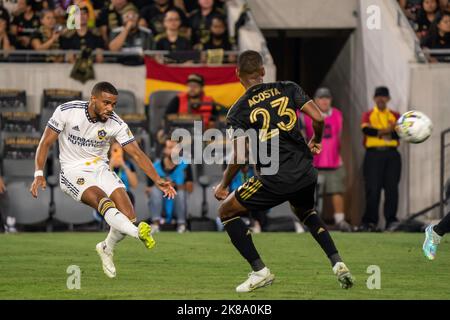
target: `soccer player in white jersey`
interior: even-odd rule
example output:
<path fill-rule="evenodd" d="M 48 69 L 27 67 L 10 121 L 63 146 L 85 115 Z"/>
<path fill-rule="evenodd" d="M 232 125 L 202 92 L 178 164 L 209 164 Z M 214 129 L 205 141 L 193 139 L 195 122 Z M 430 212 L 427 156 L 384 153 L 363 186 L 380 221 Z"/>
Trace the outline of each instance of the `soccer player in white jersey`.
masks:
<path fill-rule="evenodd" d="M 31 186 L 30 191 L 33 197 L 37 197 L 39 188 L 46 189 L 46 181 L 43 175 L 43 171 L 49 150 L 56 140 L 59 140 L 61 170 L 60 175 L 60 186 L 63 191 L 74 199 L 90 206 L 102 214 L 105 220 L 110 226 L 110 230 L 105 240 L 97 244 L 96 249 L 102 261 L 103 269 L 106 275 L 111 278 L 116 277 L 116 271 L 113 261 L 113 252 L 115 245 L 128 235 L 142 241 L 149 250 L 155 245 L 150 226 L 144 222 L 139 223 L 138 228 L 132 223 L 137 221 L 133 206 L 125 190 L 125 186 L 117 175 L 109 168 L 107 155 L 111 138 L 117 140 L 136 163 L 164 194 L 167 198 L 172 198 L 177 194 L 169 182 L 163 179 L 157 174 L 151 161 L 139 147 L 127 125 L 119 117 L 114 111 L 117 100 L 118 93 L 115 87 L 107 82 L 99 82 L 93 87 L 89 101 L 73 101 L 58 106 L 46 127 L 36 152 L 34 180 Z"/>

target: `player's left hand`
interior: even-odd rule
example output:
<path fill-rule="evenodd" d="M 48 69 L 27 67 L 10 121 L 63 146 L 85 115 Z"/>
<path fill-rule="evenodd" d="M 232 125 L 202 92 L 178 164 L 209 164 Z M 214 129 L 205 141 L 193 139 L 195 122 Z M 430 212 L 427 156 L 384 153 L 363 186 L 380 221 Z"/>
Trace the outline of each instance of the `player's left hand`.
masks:
<path fill-rule="evenodd" d="M 223 184 L 220 184 L 213 188 L 214 192 L 214 195 L 216 199 L 220 201 L 223 200 L 224 200 L 228 197 L 229 193 L 229 192 L 228 188 L 225 188 L 221 185 Z"/>
<path fill-rule="evenodd" d="M 47 189 L 46 188 L 46 181 L 44 177 L 42 176 L 36 176 L 30 188 L 30 192 L 34 198 L 37 198 L 38 194 L 38 189 L 40 188 L 43 190 Z"/>
<path fill-rule="evenodd" d="M 156 186 L 163 192 L 165 198 L 166 197 L 169 199 L 173 199 L 177 193 L 173 186 L 172 187 L 172 182 L 168 181 L 164 179 L 160 179 L 156 182 Z"/>
<path fill-rule="evenodd" d="M 311 152 L 313 155 L 317 155 L 321 153 L 322 147 L 321 143 L 317 143 L 313 138 L 308 144 L 308 148 L 309 147 Z"/>

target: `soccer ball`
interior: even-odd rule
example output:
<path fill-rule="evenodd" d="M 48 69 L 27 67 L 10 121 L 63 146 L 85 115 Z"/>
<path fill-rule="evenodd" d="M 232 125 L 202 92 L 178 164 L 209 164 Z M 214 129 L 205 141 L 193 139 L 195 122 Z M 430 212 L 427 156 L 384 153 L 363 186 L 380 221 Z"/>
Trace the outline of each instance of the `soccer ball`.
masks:
<path fill-rule="evenodd" d="M 413 143 L 419 143 L 423 142 L 430 137 L 433 127 L 431 120 L 423 113 L 418 111 L 408 111 L 401 116 L 397 121 L 395 129 L 400 138 L 408 142 Z"/>

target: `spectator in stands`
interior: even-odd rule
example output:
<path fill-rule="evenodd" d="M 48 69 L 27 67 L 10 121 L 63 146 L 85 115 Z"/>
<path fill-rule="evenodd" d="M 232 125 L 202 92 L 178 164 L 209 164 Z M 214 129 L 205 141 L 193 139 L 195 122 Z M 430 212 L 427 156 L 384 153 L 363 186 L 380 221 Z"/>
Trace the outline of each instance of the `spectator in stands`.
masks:
<path fill-rule="evenodd" d="M 440 2 L 440 7 L 442 12 L 450 12 L 450 0 L 442 0 L 438 1 Z"/>
<path fill-rule="evenodd" d="M 9 22 L 10 21 L 11 21 L 10 15 L 7 9 L 2 6 L 1 1 L 0 3 L 0 15 L 2 18 L 3 16 L 5 20 Z"/>
<path fill-rule="evenodd" d="M 211 23 L 214 16 L 220 15 L 224 15 L 224 11 L 222 9 L 216 8 L 214 0 L 198 0 L 200 8 L 190 13 L 189 22 L 190 20 L 190 26 L 192 30 L 192 43 L 206 42 L 209 36 L 210 32 Z"/>
<path fill-rule="evenodd" d="M 422 6 L 417 15 L 416 23 L 417 22 L 416 28 L 417 36 L 420 38 L 426 36 L 431 25 L 434 21 L 439 15 L 440 9 L 439 5 L 438 0 L 422 0 Z"/>
<path fill-rule="evenodd" d="M 154 232 L 158 232 L 161 225 L 165 223 L 171 223 L 174 215 L 177 219 L 177 232 L 182 233 L 186 231 L 187 204 L 187 194 L 193 192 L 193 179 L 191 166 L 181 159 L 178 163 L 174 163 L 172 159 L 172 153 L 179 154 L 176 152 L 177 142 L 167 139 L 165 142 L 161 160 L 154 162 L 155 169 L 162 178 L 171 181 L 177 192 L 177 196 L 173 199 L 164 198 L 162 193 L 158 188 L 154 187 L 154 182 L 147 178 L 147 187 L 146 191 L 149 198 L 149 208 L 152 218 Z M 165 212 L 165 218 L 163 218 L 163 212 Z"/>
<path fill-rule="evenodd" d="M 165 32 L 156 36 L 155 40 L 156 42 L 156 50 L 181 51 L 191 50 L 192 48 L 191 44 L 188 38 L 180 34 L 181 20 L 180 15 L 176 9 L 171 9 L 166 12 L 164 19 L 164 26 Z"/>
<path fill-rule="evenodd" d="M 363 166 L 363 172 L 365 181 L 366 201 L 366 209 L 362 221 L 361 231 L 377 231 L 378 215 L 381 191 L 384 189 L 385 202 L 384 205 L 384 213 L 387 230 L 394 230 L 397 224 L 398 190 L 401 173 L 401 159 L 400 154 L 397 150 L 399 143 L 399 138 L 394 129 L 396 121 L 399 117 L 398 113 L 389 109 L 387 105 L 390 99 L 389 91 L 387 87 L 377 87 L 374 96 L 375 106 L 369 111 L 364 113 L 362 119 L 362 129 L 364 136 L 364 144 L 366 151 Z"/>
<path fill-rule="evenodd" d="M 428 34 L 425 38 L 422 39 L 422 46 L 431 49 L 450 49 L 450 13 L 446 12 L 436 19 L 436 20 L 432 25 Z"/>
<path fill-rule="evenodd" d="M 88 13 L 87 23 L 87 27 L 90 29 L 94 29 L 96 26 L 96 15 L 93 3 L 89 0 L 74 0 L 72 4 L 76 5 L 81 8 L 86 8 Z"/>
<path fill-rule="evenodd" d="M 422 6 L 422 0 L 398 0 L 400 6 L 405 15 L 413 26 L 414 26 L 417 18 L 417 14 L 421 8 Z"/>
<path fill-rule="evenodd" d="M 198 1 L 199 0 L 179 0 L 175 5 L 182 9 L 185 13 L 189 13 L 199 8 Z"/>
<path fill-rule="evenodd" d="M 133 205 L 135 204 L 135 198 L 132 189 L 136 188 L 139 182 L 135 167 L 133 163 L 125 157 L 123 150 L 120 144 L 115 140 L 111 145 L 110 150 L 109 161 L 110 167 L 118 176 L 122 181 Z"/>
<path fill-rule="evenodd" d="M 123 26 L 122 18 L 125 11 L 132 9 L 137 13 L 137 8 L 131 3 L 126 0 L 111 0 L 111 3 L 107 6 L 106 6 L 101 10 L 97 19 L 97 26 L 100 30 L 100 33 L 105 43 L 105 44 L 109 44 L 109 36 L 113 29 Z"/>
<path fill-rule="evenodd" d="M 63 31 L 63 27 L 56 24 L 55 16 L 53 10 L 43 10 L 41 13 L 41 20 L 40 18 L 41 25 L 39 29 L 31 36 L 31 45 L 34 50 L 42 51 L 43 50 L 58 50 L 61 48 L 60 41 L 61 41 L 60 37 Z M 62 62 L 65 58 L 61 55 L 56 56 L 47 56 L 47 61 Z"/>
<path fill-rule="evenodd" d="M 117 28 L 113 30 L 110 37 L 111 41 L 108 48 L 112 51 L 118 51 L 129 52 L 130 56 L 119 57 L 118 62 L 128 65 L 140 65 L 144 63 L 143 54 L 143 50 L 149 50 L 153 48 L 154 42 L 152 34 L 149 29 L 139 26 L 138 23 L 139 16 L 135 8 L 130 8 L 124 11 L 122 19 L 124 22 L 124 26 Z"/>
<path fill-rule="evenodd" d="M 23 8 L 22 13 L 17 16 L 12 20 L 11 27 L 11 33 L 17 37 L 19 47 L 18 49 L 31 49 L 31 35 L 38 30 L 40 25 L 40 21 L 38 16 L 34 9 L 33 5 L 33 1 L 29 0 L 18 0 L 18 6 Z"/>
<path fill-rule="evenodd" d="M 195 47 L 200 50 L 222 49 L 228 51 L 233 50 L 233 46 L 232 42 L 229 37 L 225 17 L 217 15 L 213 17 L 211 23 L 209 37 L 205 38 L 206 42 L 201 42 Z"/>
<path fill-rule="evenodd" d="M 103 40 L 96 30 L 88 30 L 88 9 L 85 7 L 80 7 L 80 29 L 71 30 L 67 31 L 62 38 L 61 44 L 63 49 L 70 50 L 88 50 L 89 53 L 96 52 L 96 57 L 95 61 L 99 63 L 103 62 L 103 57 L 102 50 L 104 46 Z M 72 63 L 74 62 L 76 58 L 74 54 L 68 54 L 67 57 L 68 61 Z"/>
<path fill-rule="evenodd" d="M 203 122 L 204 129 L 214 127 L 217 115 L 217 110 L 215 107 L 214 102 L 212 97 L 205 95 L 204 90 L 204 78 L 198 74 L 189 74 L 187 81 L 187 91 L 179 93 L 169 104 L 166 113 L 166 117 L 171 114 L 186 114 L 201 115 Z"/>
<path fill-rule="evenodd" d="M 343 128 L 343 120 L 342 113 L 336 108 L 332 106 L 332 98 L 331 91 L 327 88 L 323 87 L 318 89 L 315 94 L 314 99 L 324 117 L 325 125 L 322 143 L 322 150 L 320 154 L 315 156 L 313 162 L 315 167 L 319 170 L 319 174 L 324 177 L 324 195 L 331 195 L 331 200 L 334 212 L 334 218 L 336 227 L 342 231 L 352 231 L 351 226 L 346 222 L 344 210 L 345 176 L 345 170 L 340 153 L 341 139 Z M 305 115 L 305 129 L 307 138 L 311 139 L 314 134 L 312 119 Z"/>
<path fill-rule="evenodd" d="M 186 35 L 188 23 L 186 16 L 183 11 L 183 10 L 175 6 L 173 0 L 155 0 L 153 4 L 145 6 L 140 12 L 140 16 L 139 25 L 144 26 L 142 27 L 150 28 L 155 36 L 164 33 L 165 30 L 164 25 L 164 19 L 166 12 L 172 9 L 177 11 L 181 19 L 181 28 L 180 26 L 181 33 Z"/>
<path fill-rule="evenodd" d="M 8 24 L 9 26 L 8 20 L 9 16 L 7 14 L 3 13 L 0 12 L 0 50 L 10 51 L 14 50 L 17 45 L 16 40 L 14 36 L 8 32 Z"/>

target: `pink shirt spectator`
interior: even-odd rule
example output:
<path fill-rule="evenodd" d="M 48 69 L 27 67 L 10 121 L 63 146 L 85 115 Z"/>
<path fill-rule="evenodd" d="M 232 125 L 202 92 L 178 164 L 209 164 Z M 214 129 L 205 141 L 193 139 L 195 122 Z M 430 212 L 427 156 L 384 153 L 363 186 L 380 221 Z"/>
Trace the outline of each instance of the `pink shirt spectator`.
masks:
<path fill-rule="evenodd" d="M 329 115 L 324 114 L 325 120 L 325 124 L 322 142 L 322 152 L 318 155 L 314 156 L 313 163 L 316 168 L 322 169 L 336 169 L 342 166 L 342 161 L 340 153 L 340 141 L 342 132 L 343 122 L 342 113 L 336 108 L 332 107 Z M 304 118 L 306 135 L 308 140 L 312 137 L 314 133 L 312 125 L 312 119 L 305 115 Z"/>

